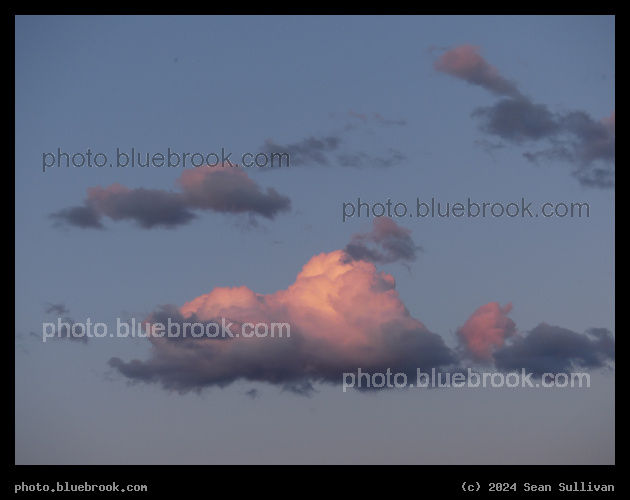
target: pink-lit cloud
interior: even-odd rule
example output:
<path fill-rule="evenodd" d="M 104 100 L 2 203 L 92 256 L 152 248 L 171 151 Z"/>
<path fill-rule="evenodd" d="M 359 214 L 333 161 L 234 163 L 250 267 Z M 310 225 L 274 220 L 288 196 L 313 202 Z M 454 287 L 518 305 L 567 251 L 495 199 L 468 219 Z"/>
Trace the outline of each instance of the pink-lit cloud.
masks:
<path fill-rule="evenodd" d="M 491 302 L 478 308 L 456 332 L 465 349 L 465 354 L 476 361 L 484 363 L 492 363 L 494 351 L 504 345 L 506 339 L 513 335 L 516 330 L 516 325 L 508 316 L 513 304 L 509 303 L 502 307 L 496 302 Z"/>
<path fill-rule="evenodd" d="M 523 97 L 515 83 L 509 81 L 499 74 L 498 68 L 488 63 L 479 53 L 480 47 L 466 44 L 459 46 L 447 51 L 443 54 L 434 63 L 434 68 L 439 71 L 444 72 L 453 76 L 467 81 L 472 84 L 483 87 L 495 94 L 518 98 Z"/>
<path fill-rule="evenodd" d="M 144 321 L 147 328 L 154 324 L 213 323 L 221 325 L 223 320 L 233 323 L 232 332 L 241 333 L 241 325 L 284 323 L 290 324 L 290 336 L 260 336 L 174 337 L 150 337 L 154 354 L 146 361 L 124 362 L 118 358 L 111 359 L 109 364 L 131 379 L 163 383 L 165 388 L 184 391 L 210 385 L 225 385 L 239 379 L 276 383 L 291 389 L 309 387 L 311 382 L 340 383 L 343 373 L 365 370 L 384 372 L 387 368 L 413 376 L 417 367 L 440 368 L 457 362 L 453 351 L 446 346 L 441 337 L 429 331 L 423 323 L 411 316 L 395 289 L 393 276 L 378 271 L 372 263 L 365 261 L 344 262 L 344 251 L 338 250 L 317 255 L 310 259 L 289 288 L 267 295 L 258 294 L 246 287 L 216 288 L 178 308 L 173 306 L 156 310 Z"/>

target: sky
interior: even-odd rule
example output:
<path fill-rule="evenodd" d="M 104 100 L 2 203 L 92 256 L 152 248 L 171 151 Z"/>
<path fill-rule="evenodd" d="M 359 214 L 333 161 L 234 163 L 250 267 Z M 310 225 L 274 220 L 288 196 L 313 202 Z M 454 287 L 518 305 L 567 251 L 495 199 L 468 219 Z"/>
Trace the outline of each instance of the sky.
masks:
<path fill-rule="evenodd" d="M 615 253 L 615 16 L 88 16 L 16 16 L 15 31 L 15 464 L 615 464 Z M 574 373 L 588 374 L 590 387 L 570 387 Z"/>

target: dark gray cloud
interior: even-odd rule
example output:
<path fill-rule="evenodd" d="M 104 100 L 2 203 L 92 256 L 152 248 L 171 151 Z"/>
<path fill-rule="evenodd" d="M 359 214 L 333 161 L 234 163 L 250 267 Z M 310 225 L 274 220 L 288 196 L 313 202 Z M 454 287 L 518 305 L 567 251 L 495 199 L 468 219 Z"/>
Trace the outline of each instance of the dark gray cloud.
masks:
<path fill-rule="evenodd" d="M 82 228 L 86 228 L 103 229 L 104 227 L 101 222 L 101 216 L 92 206 L 75 206 L 58 211 L 49 215 L 50 218 L 54 220 L 54 227 L 61 227 L 67 225 Z"/>
<path fill-rule="evenodd" d="M 411 237 L 409 229 L 398 226 L 392 218 L 388 217 L 373 218 L 373 231 L 366 233 L 356 234 L 352 236 L 351 240 L 344 249 L 346 256 L 344 261 L 363 260 L 375 263 L 389 263 L 401 260 L 410 262 L 415 260 L 417 251 L 422 249 L 416 245 Z"/>
<path fill-rule="evenodd" d="M 119 357 L 110 358 L 108 365 L 132 381 L 161 384 L 164 389 L 180 392 L 199 391 L 205 387 L 224 387 L 239 380 L 269 383 L 280 386 L 282 390 L 304 396 L 310 396 L 315 392 L 314 383 L 341 384 L 345 372 L 357 374 L 359 366 L 364 371 L 384 373 L 389 369 L 394 373 L 404 373 L 411 379 L 415 378 L 419 365 L 426 369 L 447 367 L 458 361 L 452 350 L 445 345 L 441 337 L 423 328 L 407 329 L 400 323 L 393 321 L 379 326 L 380 334 L 371 347 L 366 347 L 366 352 L 348 356 L 341 356 L 337 348 L 329 342 L 313 341 L 303 332 L 292 329 L 290 338 L 260 339 L 257 347 L 241 337 L 223 339 L 191 338 L 180 341 L 163 337 L 161 342 L 151 339 L 154 347 L 152 357 L 145 361 L 135 359 L 125 363 Z M 171 324 L 184 328 L 184 321 L 171 320 Z M 196 318 L 187 317 L 185 322 L 194 323 Z"/>
<path fill-rule="evenodd" d="M 480 129 L 488 134 L 499 137 L 509 142 L 520 145 L 538 143 L 543 145 L 543 149 L 534 152 L 528 151 L 522 155 L 531 162 L 561 160 L 577 166 L 572 174 L 584 185 L 607 188 L 614 186 L 615 140 L 614 128 L 602 121 L 597 121 L 583 111 L 573 111 L 565 113 L 551 113 L 544 104 L 535 104 L 526 99 L 502 99 L 493 106 L 477 108 L 472 114 L 481 120 Z"/>
<path fill-rule="evenodd" d="M 403 119 L 388 119 L 377 113 L 369 114 L 359 113 L 351 110 L 346 114 L 336 114 L 332 115 L 336 120 L 352 118 L 351 122 L 347 123 L 342 131 L 320 136 L 310 136 L 293 143 L 285 144 L 279 144 L 272 140 L 267 140 L 261 151 L 267 154 L 290 154 L 290 165 L 305 165 L 338 166 L 361 168 L 387 168 L 398 164 L 405 160 L 406 156 L 399 150 L 392 148 L 388 148 L 384 151 L 373 148 L 369 151 L 356 151 L 352 145 L 351 132 L 361 130 L 370 136 L 369 141 L 374 142 L 375 132 L 368 126 L 371 124 L 378 125 L 380 129 L 387 126 L 404 126 L 407 122 Z"/>
<path fill-rule="evenodd" d="M 190 210 L 190 205 L 183 194 L 151 189 L 140 188 L 122 192 L 109 191 L 104 190 L 102 196 L 93 196 L 88 202 L 95 211 L 116 221 L 129 220 L 136 222 L 141 228 L 150 229 L 156 227 L 171 228 L 189 223 L 195 216 Z"/>
<path fill-rule="evenodd" d="M 586 334 L 577 333 L 567 329 L 542 323 L 532 330 L 524 337 L 513 337 L 511 344 L 503 346 L 494 353 L 494 357 L 497 368 L 507 371 L 524 369 L 538 377 L 545 373 L 568 373 L 582 369 L 594 369 L 603 367 L 610 361 L 615 361 L 615 341 L 610 331 L 602 328 L 595 328 L 588 330 Z"/>
<path fill-rule="evenodd" d="M 184 187 L 183 196 L 187 204 L 191 207 L 203 210 L 210 210 L 225 213 L 248 213 L 272 219 L 279 213 L 290 210 L 291 201 L 288 197 L 280 194 L 273 188 L 268 188 L 264 190 L 242 172 L 237 174 L 232 170 L 220 170 L 211 175 L 199 176 L 193 180 L 181 180 Z"/>
<path fill-rule="evenodd" d="M 534 104 L 526 99 L 502 99 L 493 106 L 478 108 L 473 112 L 473 116 L 478 117 L 482 120 L 481 128 L 485 132 L 519 144 L 525 141 L 531 141 L 551 137 L 558 134 L 561 130 L 561 126 L 557 117 L 552 114 L 544 104 Z"/>
<path fill-rule="evenodd" d="M 285 145 L 280 145 L 275 143 L 271 140 L 267 140 L 262 150 L 263 153 L 269 154 L 276 153 L 289 154 L 291 165 L 315 164 L 322 165 L 330 165 L 331 159 L 329 153 L 338 149 L 342 141 L 337 136 L 315 137 L 310 136 L 298 142 Z"/>
<path fill-rule="evenodd" d="M 329 166 L 334 165 L 359 168 L 368 167 L 385 168 L 397 165 L 407 158 L 401 151 L 391 148 L 384 154 L 367 153 L 363 151 L 354 152 L 341 149 L 342 141 L 338 138 L 331 136 L 322 138 L 309 137 L 297 143 L 285 145 L 281 145 L 268 140 L 262 150 L 265 154 L 290 154 L 290 165 L 316 165 Z"/>
<path fill-rule="evenodd" d="M 195 210 L 208 210 L 222 213 L 245 214 L 273 219 L 277 214 L 290 210 L 291 200 L 270 187 L 264 190 L 237 167 L 224 168 L 203 166 L 183 173 L 179 180 L 180 191 L 170 191 L 140 188 L 132 189 L 116 184 L 104 188 L 100 186 L 88 189 L 88 195 L 84 206 L 68 208 L 50 215 L 55 221 L 55 225 L 65 225 L 83 228 L 103 228 L 101 217 L 108 217 L 114 221 L 131 220 L 144 229 L 150 229 L 158 227 L 173 228 L 187 224 L 197 217 Z"/>

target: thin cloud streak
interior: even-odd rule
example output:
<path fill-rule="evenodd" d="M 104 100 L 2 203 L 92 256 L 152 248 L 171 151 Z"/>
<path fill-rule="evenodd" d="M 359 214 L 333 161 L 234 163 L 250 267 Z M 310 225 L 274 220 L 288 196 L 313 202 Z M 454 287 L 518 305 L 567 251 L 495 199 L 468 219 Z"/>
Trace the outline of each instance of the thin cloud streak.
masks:
<path fill-rule="evenodd" d="M 290 158 L 290 164 L 294 166 L 308 165 L 313 166 L 336 166 L 362 168 L 386 168 L 397 165 L 405 160 L 406 156 L 400 151 L 393 148 L 377 152 L 355 151 L 348 144 L 352 142 L 348 134 L 360 128 L 364 131 L 371 124 L 376 124 L 379 128 L 391 126 L 404 126 L 407 122 L 402 119 L 394 120 L 386 118 L 377 113 L 370 115 L 349 110 L 347 114 L 340 117 L 349 116 L 352 120 L 342 131 L 316 136 L 308 136 L 296 142 L 285 144 L 280 144 L 271 139 L 267 140 L 261 150 L 268 155 L 275 154 L 288 154 Z M 331 115 L 338 120 L 340 115 Z M 374 133 L 368 128 L 368 132 Z"/>

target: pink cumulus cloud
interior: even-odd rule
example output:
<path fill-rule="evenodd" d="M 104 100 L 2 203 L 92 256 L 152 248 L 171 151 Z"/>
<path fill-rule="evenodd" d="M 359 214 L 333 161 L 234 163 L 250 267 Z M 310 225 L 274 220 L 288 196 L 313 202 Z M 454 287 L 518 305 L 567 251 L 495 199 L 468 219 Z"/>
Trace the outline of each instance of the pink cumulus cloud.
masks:
<path fill-rule="evenodd" d="M 417 367 L 441 367 L 457 362 L 453 351 L 445 345 L 442 338 L 429 330 L 423 323 L 410 315 L 395 288 L 395 280 L 391 275 L 378 271 L 373 263 L 365 261 L 345 262 L 343 250 L 312 256 L 288 289 L 266 295 L 258 294 L 244 286 L 232 288 L 217 288 L 178 307 L 155 310 L 143 323 L 150 332 L 154 324 L 214 323 L 231 322 L 234 336 L 171 338 L 166 335 L 149 337 L 154 355 L 146 361 L 132 360 L 128 364 L 115 357 L 109 363 L 129 378 L 161 382 L 166 388 L 184 391 L 208 385 L 220 385 L 243 379 L 291 385 L 301 383 L 305 380 L 339 383 L 343 373 L 355 373 L 358 369 L 384 372 L 388 368 L 414 376 Z M 242 325 L 283 323 L 290 325 L 290 336 L 274 336 L 242 335 Z M 245 332 L 250 333 L 251 327 L 247 326 Z"/>
<path fill-rule="evenodd" d="M 457 330 L 457 334 L 465 348 L 466 354 L 478 362 L 489 363 L 493 361 L 493 352 L 505 345 L 505 340 L 516 332 L 515 322 L 509 318 L 508 314 L 512 309 L 512 304 L 508 303 L 503 308 L 496 302 L 491 302 L 478 308 L 469 318 L 462 327 Z"/>

